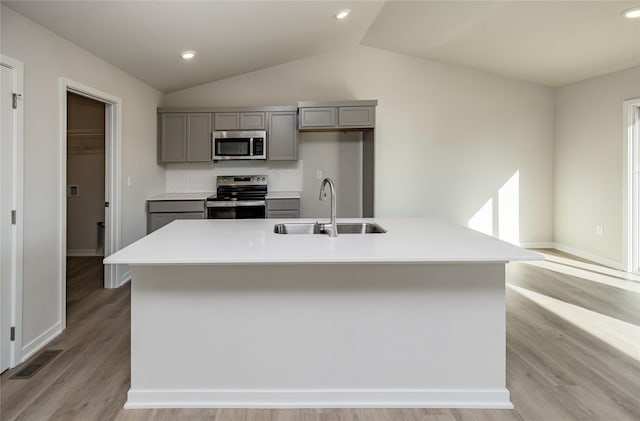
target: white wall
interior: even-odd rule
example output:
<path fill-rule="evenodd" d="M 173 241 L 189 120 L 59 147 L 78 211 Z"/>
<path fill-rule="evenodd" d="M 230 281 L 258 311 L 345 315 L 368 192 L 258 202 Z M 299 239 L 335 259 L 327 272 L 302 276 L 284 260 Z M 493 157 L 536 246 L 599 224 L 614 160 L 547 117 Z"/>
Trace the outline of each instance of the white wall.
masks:
<path fill-rule="evenodd" d="M 493 212 L 488 213 L 489 223 L 494 221 L 492 231 L 498 233 L 498 220 L 519 221 L 518 239 L 525 243 L 546 243 L 552 241 L 552 213 L 554 98 L 552 89 L 459 67 L 423 60 L 368 47 L 359 46 L 293 62 L 168 94 L 164 99 L 163 106 L 208 106 L 291 105 L 301 100 L 377 99 L 375 194 L 375 214 L 379 216 L 412 216 L 431 215 L 465 225 L 489 200 L 493 199 Z M 519 176 L 516 215 L 511 215 L 497 203 L 501 187 L 515 175 Z"/>
<path fill-rule="evenodd" d="M 327 201 L 320 201 L 319 196 L 322 179 L 329 176 L 336 184 L 337 217 L 362 217 L 362 160 L 363 136 L 361 131 L 329 132 L 300 132 L 299 158 L 304 161 L 303 184 L 300 206 L 300 217 L 305 218 L 328 218 L 331 210 L 330 194 L 327 189 Z M 321 179 L 317 177 L 319 170 L 322 174 Z"/>
<path fill-rule="evenodd" d="M 268 179 L 268 186 L 270 191 L 300 191 L 302 187 L 302 181 L 303 161 L 287 162 L 243 161 L 220 161 L 207 163 L 176 163 L 166 164 L 166 189 L 167 193 L 182 192 L 205 192 L 211 194 L 216 191 L 216 178 L 220 175 L 266 175 Z"/>
<path fill-rule="evenodd" d="M 556 89 L 555 205 L 554 220 L 554 236 L 558 248 L 620 268 L 623 261 L 622 241 L 623 165 L 623 100 L 640 97 L 640 66 L 567 86 Z M 604 226 L 604 237 L 596 236 L 595 226 Z"/>
<path fill-rule="evenodd" d="M 128 244 L 145 234 L 145 199 L 148 194 L 164 192 L 164 172 L 156 163 L 156 108 L 161 101 L 161 93 L 120 70 L 9 9 L 1 6 L 1 52 L 24 63 L 24 221 L 23 353 L 32 351 L 58 332 L 61 326 L 60 296 L 58 279 L 61 248 L 59 241 L 59 210 L 61 203 L 58 175 L 60 171 L 58 158 L 62 152 L 59 140 L 60 120 L 60 78 L 64 77 L 122 99 L 122 233 L 123 245 Z M 130 175 L 133 180 L 132 188 L 126 188 L 126 178 Z"/>
<path fill-rule="evenodd" d="M 101 255 L 102 250 L 99 246 L 98 222 L 104 222 L 105 172 L 105 153 L 73 153 L 67 155 L 67 186 L 74 185 L 78 187 L 79 195 L 67 197 L 67 248 L 66 252 L 68 256 L 79 255 Z"/>

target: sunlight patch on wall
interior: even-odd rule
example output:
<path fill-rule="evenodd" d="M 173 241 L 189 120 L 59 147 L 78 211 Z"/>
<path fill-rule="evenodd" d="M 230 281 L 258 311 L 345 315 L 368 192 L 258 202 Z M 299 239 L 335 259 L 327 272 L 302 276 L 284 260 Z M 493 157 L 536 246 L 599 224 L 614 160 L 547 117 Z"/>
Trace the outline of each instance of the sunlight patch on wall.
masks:
<path fill-rule="evenodd" d="M 490 235 L 494 235 L 493 228 L 493 199 L 489 199 L 474 215 L 468 222 L 468 227 L 480 232 Z"/>
<path fill-rule="evenodd" d="M 468 220 L 467 227 L 483 233 L 497 237 L 503 240 L 514 244 L 519 245 L 520 223 L 519 217 L 520 213 L 519 171 L 516 171 L 503 186 Z"/>
<path fill-rule="evenodd" d="M 512 177 L 499 189 L 498 198 L 498 237 L 503 240 L 513 244 L 519 245 L 519 232 L 520 228 L 519 221 L 519 171 L 516 171 Z"/>
<path fill-rule="evenodd" d="M 508 284 L 508 287 L 570 323 L 587 332 L 634 359 L 640 362 L 640 330 L 639 326 L 569 303 L 523 288 Z"/>

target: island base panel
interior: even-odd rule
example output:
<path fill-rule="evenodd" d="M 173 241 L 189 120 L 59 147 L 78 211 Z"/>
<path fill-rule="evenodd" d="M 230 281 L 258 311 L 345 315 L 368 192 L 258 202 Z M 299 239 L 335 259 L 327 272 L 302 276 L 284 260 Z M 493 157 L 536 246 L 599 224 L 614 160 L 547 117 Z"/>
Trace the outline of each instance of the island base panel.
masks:
<path fill-rule="evenodd" d="M 511 408 L 505 381 L 505 292 L 503 263 L 465 264 L 338 264 L 133 266 L 132 292 L 131 385 L 126 408 L 197 407 L 387 407 Z"/>

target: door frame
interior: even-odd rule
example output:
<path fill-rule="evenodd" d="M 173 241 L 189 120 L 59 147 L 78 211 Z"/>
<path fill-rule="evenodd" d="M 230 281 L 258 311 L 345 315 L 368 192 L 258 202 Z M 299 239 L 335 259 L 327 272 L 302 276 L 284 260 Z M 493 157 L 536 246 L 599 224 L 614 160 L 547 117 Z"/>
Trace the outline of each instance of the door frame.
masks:
<path fill-rule="evenodd" d="M 16 223 L 13 233 L 12 246 L 13 250 L 12 257 L 14 269 L 11 284 L 11 324 L 15 329 L 15 338 L 10 343 L 10 368 L 16 367 L 22 360 L 22 344 L 23 268 L 24 188 L 24 64 L 20 61 L 2 54 L 0 54 L 0 63 L 13 71 L 13 90 L 18 96 L 17 108 L 14 114 L 12 142 L 14 142 L 14 153 L 12 158 L 13 172 L 13 178 L 12 195 L 13 207 L 16 211 Z"/>
<path fill-rule="evenodd" d="M 59 171 L 59 240 L 60 244 L 59 265 L 59 289 L 61 302 L 60 307 L 62 328 L 66 328 L 66 253 L 67 217 L 66 189 L 67 181 L 67 93 L 69 92 L 105 103 L 105 202 L 109 202 L 109 208 L 105 207 L 105 238 L 104 251 L 105 257 L 119 250 L 121 243 L 121 190 L 120 186 L 121 172 L 120 164 L 121 160 L 121 114 L 122 102 L 120 98 L 66 78 L 60 78 L 60 96 Z M 123 265 L 104 265 L 104 288 L 116 288 L 120 286 L 123 269 Z"/>
<path fill-rule="evenodd" d="M 624 101 L 623 146 L 623 228 L 622 232 L 623 242 L 623 264 L 626 272 L 640 273 L 640 151 L 640 97 Z"/>

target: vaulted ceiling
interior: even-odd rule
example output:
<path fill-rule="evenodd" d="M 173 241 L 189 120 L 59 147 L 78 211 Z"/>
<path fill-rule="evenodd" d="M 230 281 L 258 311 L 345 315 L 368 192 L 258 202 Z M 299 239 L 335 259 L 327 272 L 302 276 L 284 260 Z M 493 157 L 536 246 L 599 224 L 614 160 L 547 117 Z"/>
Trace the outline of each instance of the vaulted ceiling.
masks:
<path fill-rule="evenodd" d="M 640 64 L 640 20 L 626 20 L 619 14 L 623 10 L 640 5 L 639 1 L 337 1 L 2 1 L 10 8 L 164 92 L 171 92 L 348 46 L 365 45 L 431 60 L 454 64 L 550 86 L 559 86 Z M 195 50 L 198 54 L 194 60 L 185 63 L 178 55 L 182 50 Z M 343 22 L 333 18 L 336 12 L 344 7 L 353 11 Z"/>

